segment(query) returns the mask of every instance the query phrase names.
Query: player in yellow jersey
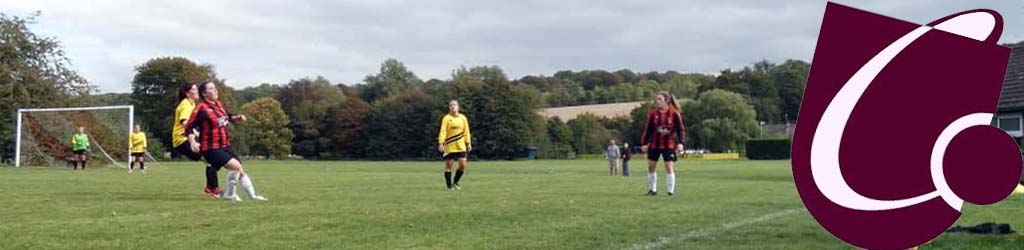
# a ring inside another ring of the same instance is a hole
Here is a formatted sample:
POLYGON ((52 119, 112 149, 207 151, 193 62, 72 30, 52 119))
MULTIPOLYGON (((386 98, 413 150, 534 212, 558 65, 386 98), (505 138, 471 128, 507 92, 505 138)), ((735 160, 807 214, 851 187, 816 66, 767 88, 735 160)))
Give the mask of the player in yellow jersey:
POLYGON ((133 132, 130 136, 129 140, 131 155, 131 159, 129 171, 129 174, 133 173, 135 164, 137 163, 140 165, 140 169, 143 174, 145 174, 144 154, 145 154, 147 146, 146 136, 144 132, 141 132, 141 129, 139 125, 134 125, 133 132))
POLYGON ((457 100, 452 100, 448 103, 449 109, 449 113, 444 116, 441 122, 440 131, 438 137, 438 150, 443 153, 443 159, 445 160, 444 173, 447 189, 450 191, 460 189, 459 182, 461 178, 464 174, 467 161, 467 153, 472 150, 470 127, 467 118, 463 115, 459 113, 459 104, 457 100), (457 159, 459 163, 459 168, 457 169, 453 183, 451 174, 453 159, 457 159))
MULTIPOLYGON (((200 161, 202 156, 198 153, 191 150, 185 131, 184 125, 191 116, 199 98, 198 89, 198 85, 194 83, 186 83, 179 88, 177 99, 178 104, 174 112, 174 119, 172 127, 172 144, 176 152, 194 161, 200 161)), ((220 168, 214 168, 207 163, 205 170, 207 182, 204 188, 204 192, 209 196, 215 198, 220 196, 221 190, 219 189, 217 171, 220 168)), ((194 136, 197 133, 192 131, 194 136)))

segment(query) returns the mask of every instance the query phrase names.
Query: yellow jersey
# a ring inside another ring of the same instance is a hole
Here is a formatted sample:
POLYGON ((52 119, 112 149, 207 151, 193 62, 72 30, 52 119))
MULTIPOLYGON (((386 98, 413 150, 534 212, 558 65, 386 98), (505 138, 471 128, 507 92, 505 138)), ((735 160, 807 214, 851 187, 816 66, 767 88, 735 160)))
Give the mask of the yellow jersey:
POLYGON ((185 98, 178 104, 175 110, 172 131, 172 146, 177 147, 188 140, 187 136, 183 134, 185 134, 185 129, 182 124, 189 119, 195 107, 195 103, 193 103, 189 98, 185 98))
POLYGON ((144 132, 135 132, 131 134, 130 139, 131 153, 141 153, 145 152, 147 145, 146 136, 144 132))
POLYGON ((466 145, 471 142, 471 138, 470 127, 467 118, 461 114, 454 116, 450 114, 446 114, 442 120, 438 137, 438 144, 444 146, 444 153, 451 153, 466 152, 467 148, 466 145))

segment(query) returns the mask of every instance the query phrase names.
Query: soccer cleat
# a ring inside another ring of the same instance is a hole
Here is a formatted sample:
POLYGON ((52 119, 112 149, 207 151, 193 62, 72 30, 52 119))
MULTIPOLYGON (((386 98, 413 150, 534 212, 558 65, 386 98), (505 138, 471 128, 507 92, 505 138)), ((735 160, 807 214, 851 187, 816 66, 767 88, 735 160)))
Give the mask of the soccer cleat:
POLYGON ((672 197, 674 194, 675 193, 669 192, 668 195, 670 197, 672 197))
POLYGON ((134 172, 131 168, 128 172, 130 174, 132 174, 134 172))
POLYGON ((460 185, 456 183, 457 184, 453 184, 454 191, 455 190, 461 190, 461 186, 460 185))
POLYGON ((242 201, 241 197, 236 194, 237 195, 235 195, 231 197, 223 196, 222 198, 227 200, 230 201, 236 202, 240 202, 242 201))
POLYGON ((257 195, 255 196, 250 198, 251 200, 256 201, 268 201, 268 199, 262 196, 257 195))
POLYGON ((652 190, 650 190, 644 195, 647 196, 656 196, 657 194, 658 193, 652 190))
POLYGON ((446 190, 446 191, 450 192, 455 191, 455 188, 451 187, 447 187, 446 190))
POLYGON ((219 198, 221 195, 221 191, 219 187, 218 187, 211 189, 209 187, 205 187, 204 189, 204 193, 206 193, 209 197, 214 198, 219 198))

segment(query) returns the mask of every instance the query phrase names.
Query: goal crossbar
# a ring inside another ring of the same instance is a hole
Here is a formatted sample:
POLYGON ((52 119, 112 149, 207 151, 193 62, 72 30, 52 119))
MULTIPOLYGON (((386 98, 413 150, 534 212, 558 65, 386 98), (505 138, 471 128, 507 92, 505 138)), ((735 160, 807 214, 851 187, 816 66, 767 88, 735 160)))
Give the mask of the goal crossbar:
MULTIPOLYGON (((84 107, 51 108, 38 108, 18 109, 16 122, 15 157, 15 166, 20 167, 21 160, 22 128, 23 124, 22 122, 24 113, 39 112, 54 112, 77 111, 103 110, 118 109, 127 109, 128 113, 128 128, 125 135, 125 138, 130 137, 134 126, 134 105, 120 105, 118 106, 106 106, 84 107)), ((125 154, 129 159, 125 159, 126 163, 130 161, 130 157, 131 152, 130 145, 126 145, 125 148, 129 154, 125 154)), ((113 162, 117 165, 116 161, 113 162)))

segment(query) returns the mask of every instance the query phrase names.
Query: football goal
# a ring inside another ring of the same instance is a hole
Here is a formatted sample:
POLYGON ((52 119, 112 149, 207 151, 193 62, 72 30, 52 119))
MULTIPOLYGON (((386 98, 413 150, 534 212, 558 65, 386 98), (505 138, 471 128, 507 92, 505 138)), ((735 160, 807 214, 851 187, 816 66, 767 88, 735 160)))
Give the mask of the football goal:
POLYGON ((80 127, 84 128, 89 138, 89 146, 86 151, 90 165, 97 164, 124 168, 123 163, 128 163, 130 152, 129 138, 134 124, 134 107, 129 105, 116 106, 18 109, 16 123, 15 155, 14 166, 70 166, 70 162, 73 156, 70 140, 80 127))

